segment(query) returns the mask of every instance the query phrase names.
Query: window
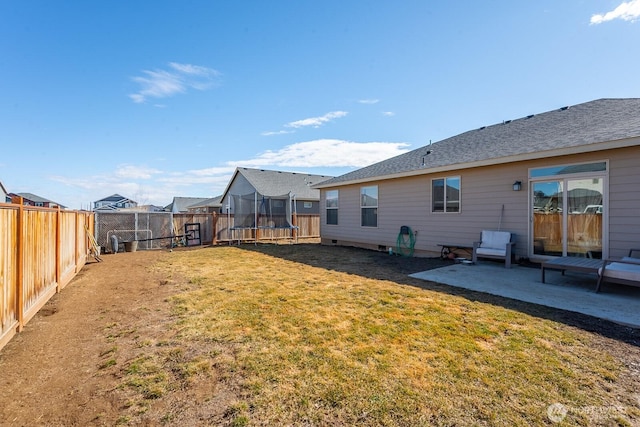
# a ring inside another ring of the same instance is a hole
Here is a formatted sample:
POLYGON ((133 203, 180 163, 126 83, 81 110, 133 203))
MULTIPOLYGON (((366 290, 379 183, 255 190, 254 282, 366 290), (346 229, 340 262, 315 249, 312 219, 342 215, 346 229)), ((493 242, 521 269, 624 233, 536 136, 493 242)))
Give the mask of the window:
POLYGON ((303 202, 303 208, 306 209, 311 209, 313 206, 312 202, 308 202, 307 201, 303 202))
POLYGON ((338 206, 339 190, 329 190, 325 193, 326 205, 326 225, 338 225, 338 206))
POLYGON ((361 226, 368 227, 377 227, 378 190, 378 186, 369 186, 367 187, 361 187, 361 226))
POLYGON ((530 177, 533 178, 562 175, 579 173, 598 172, 603 172, 607 170, 607 162, 597 162, 595 163, 583 164, 565 165, 548 167, 531 169, 530 172, 530 177))
POLYGON ((460 177, 449 177, 445 178, 437 179, 432 180, 432 212, 460 212, 460 177))

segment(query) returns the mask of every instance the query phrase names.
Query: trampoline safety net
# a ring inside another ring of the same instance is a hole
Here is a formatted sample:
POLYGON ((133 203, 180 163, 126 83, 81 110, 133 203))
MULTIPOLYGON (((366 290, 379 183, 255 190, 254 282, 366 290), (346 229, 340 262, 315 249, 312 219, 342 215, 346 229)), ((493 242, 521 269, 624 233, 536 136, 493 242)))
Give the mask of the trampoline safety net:
POLYGON ((234 208, 234 228, 292 228, 292 199, 290 194, 278 196, 266 196, 255 192, 242 195, 231 195, 233 200, 234 208))

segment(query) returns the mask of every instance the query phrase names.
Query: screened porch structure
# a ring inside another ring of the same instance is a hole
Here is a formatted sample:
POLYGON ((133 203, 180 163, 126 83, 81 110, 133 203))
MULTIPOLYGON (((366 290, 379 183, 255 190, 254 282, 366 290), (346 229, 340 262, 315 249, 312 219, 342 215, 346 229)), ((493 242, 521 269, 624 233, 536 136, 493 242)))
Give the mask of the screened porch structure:
POLYGON ((275 196, 268 196, 255 191, 247 194, 229 194, 229 203, 233 204, 226 207, 229 222, 231 225, 231 218, 230 211, 233 210, 233 225, 230 229, 231 234, 230 239, 238 242, 250 240, 256 241, 267 238, 272 240, 286 238, 293 240, 297 237, 296 231, 297 227, 295 223, 296 207, 295 195, 291 193, 275 196))

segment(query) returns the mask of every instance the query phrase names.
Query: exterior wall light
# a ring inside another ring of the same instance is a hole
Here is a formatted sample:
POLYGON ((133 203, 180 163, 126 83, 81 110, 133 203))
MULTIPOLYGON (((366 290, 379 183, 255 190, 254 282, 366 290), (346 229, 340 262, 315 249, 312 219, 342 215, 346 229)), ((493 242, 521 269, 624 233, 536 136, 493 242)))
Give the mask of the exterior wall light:
POLYGON ((520 191, 522 188, 522 182, 520 181, 515 181, 513 184, 513 191, 520 191))

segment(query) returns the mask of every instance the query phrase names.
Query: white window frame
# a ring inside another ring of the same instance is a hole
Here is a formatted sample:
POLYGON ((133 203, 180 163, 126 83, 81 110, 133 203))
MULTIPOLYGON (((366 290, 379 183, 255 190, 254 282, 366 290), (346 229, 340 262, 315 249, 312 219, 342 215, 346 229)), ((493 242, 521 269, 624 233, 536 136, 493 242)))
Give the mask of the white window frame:
POLYGON ((461 212, 461 192, 462 194, 461 176, 457 175, 458 176, 453 176, 434 178, 431 181, 431 213, 441 214, 452 213, 457 214, 461 212), (447 208, 449 201, 447 198, 447 182, 450 180, 458 180, 458 189, 457 210, 447 210, 447 208), (434 183, 437 181, 443 181, 443 191, 442 210, 435 210, 435 204, 434 183))
POLYGON ((339 190, 327 190, 325 193, 325 207, 327 215, 326 214, 325 221, 326 225, 339 225, 338 219, 339 205, 339 190), (329 223, 329 214, 328 216, 329 211, 336 211, 335 218, 336 219, 335 223, 329 223), (332 205, 335 200, 335 206, 332 205))
POLYGON ((373 185, 367 186, 360 187, 360 201, 361 223, 361 227, 375 228, 378 227, 378 217, 379 195, 379 190, 378 185, 373 185), (363 224, 363 220, 364 218, 363 214, 365 209, 368 210, 374 210, 375 220, 375 225, 363 224), (366 191, 371 189, 375 189, 375 206, 371 205, 365 204, 365 198, 362 196, 368 195, 366 191))

